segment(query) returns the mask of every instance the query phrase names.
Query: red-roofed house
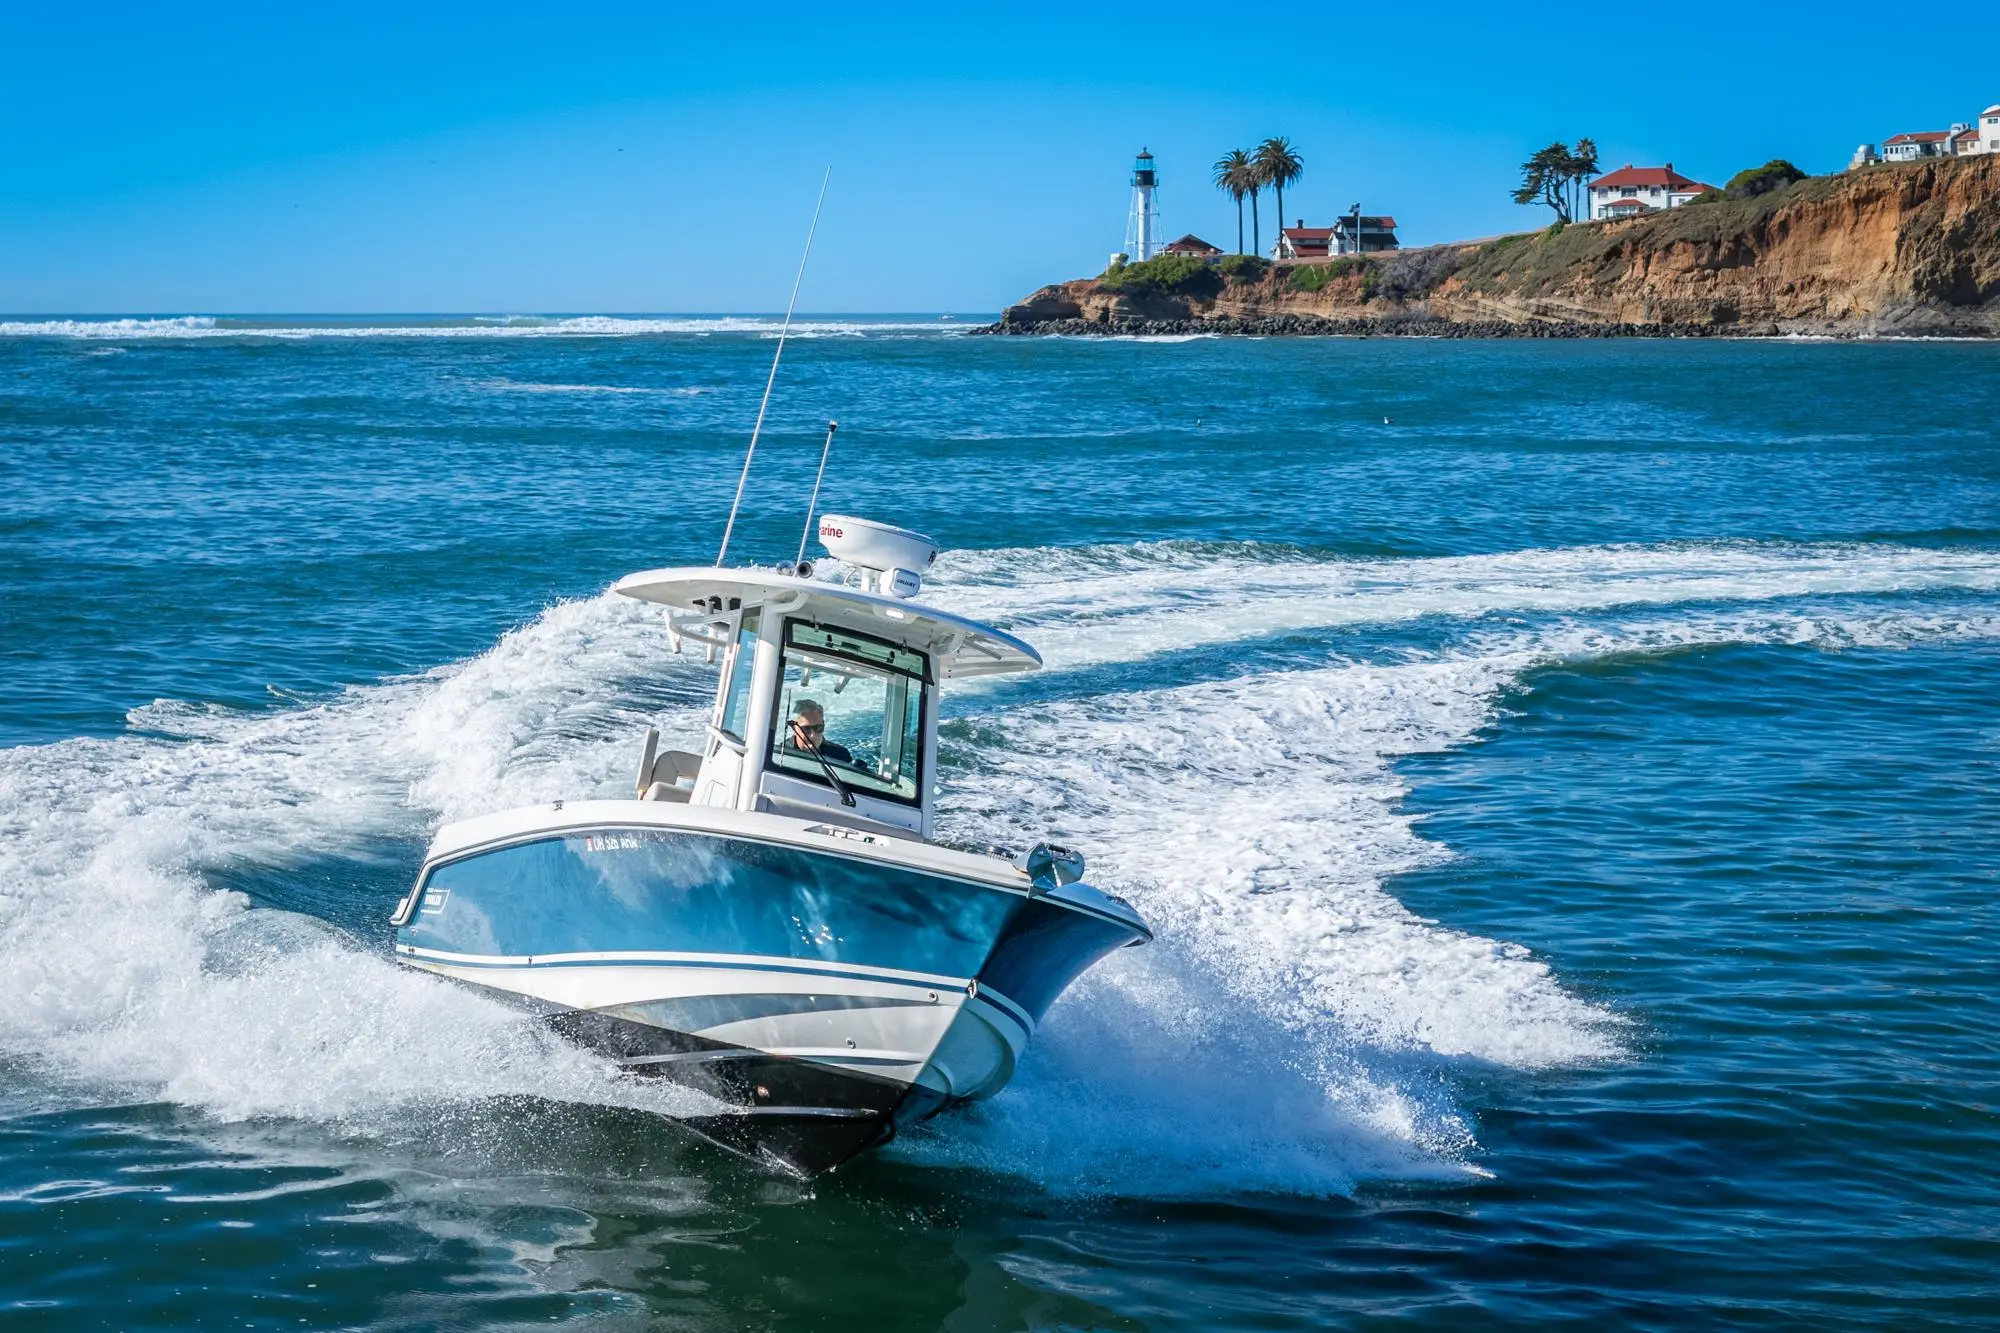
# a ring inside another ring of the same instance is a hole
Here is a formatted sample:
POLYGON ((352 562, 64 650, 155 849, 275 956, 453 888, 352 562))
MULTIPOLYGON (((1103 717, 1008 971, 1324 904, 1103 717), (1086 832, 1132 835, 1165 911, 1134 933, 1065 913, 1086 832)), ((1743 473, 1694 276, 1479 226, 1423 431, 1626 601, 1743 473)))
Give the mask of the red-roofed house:
POLYGON ((1910 161, 1925 157, 1949 155, 1952 147, 1950 131, 1925 131, 1897 134, 1885 140, 1882 146, 1882 158, 1887 161, 1910 161))
POLYGON ((1637 216, 1643 213, 1681 206, 1713 187, 1679 174, 1669 162, 1663 167, 1636 167, 1629 164, 1594 181, 1589 186, 1590 220, 1637 216))
POLYGON ((1294 227, 1280 229, 1278 241, 1273 251, 1274 257, 1281 260, 1317 260, 1339 255, 1391 251, 1400 248, 1395 232, 1397 221, 1390 216, 1355 216, 1350 214, 1336 219, 1333 226, 1323 228, 1306 227, 1301 218, 1294 227), (1356 239, 1357 221, 1359 236, 1358 249, 1356 239))
MULTIPOLYGON (((1956 122, 1947 130, 1900 133, 1885 140, 1880 146, 1879 161, 1905 162, 1934 157, 2000 153, 2000 104, 1994 104, 1981 112, 1976 123, 1956 122)), ((1850 163, 1851 170, 1879 160, 1872 145, 1863 145, 1850 163)))
POLYGON ((1224 252, 1219 248, 1192 234, 1187 234, 1177 240, 1167 243, 1161 250, 1162 255, 1182 255, 1205 259, 1216 259, 1222 257, 1224 252))
POLYGON ((1959 123, 1952 126, 1947 150, 1954 155, 1970 155, 2000 152, 2000 103, 1981 111, 1976 124, 1959 123))
POLYGON ((1400 248, 1396 233, 1397 221, 1391 216, 1349 215, 1335 220, 1332 252, 1337 255, 1391 251, 1400 248), (1358 219, 1358 239, 1356 225, 1358 219))
POLYGON ((1333 228, 1308 228, 1300 218, 1294 227, 1280 229, 1274 253, 1276 258, 1284 260, 1326 259, 1331 253, 1333 228))

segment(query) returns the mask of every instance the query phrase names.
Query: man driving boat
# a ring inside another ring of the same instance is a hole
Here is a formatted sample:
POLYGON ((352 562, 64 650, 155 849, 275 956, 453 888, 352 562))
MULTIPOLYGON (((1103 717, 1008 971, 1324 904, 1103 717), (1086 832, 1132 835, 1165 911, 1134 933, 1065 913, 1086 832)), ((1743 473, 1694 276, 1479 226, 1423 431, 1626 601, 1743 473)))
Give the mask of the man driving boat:
POLYGON ((796 701, 790 721, 788 741, 792 748, 809 753, 817 752, 825 760, 853 764, 852 754, 846 747, 825 738, 824 709, 817 701, 803 698, 796 701))

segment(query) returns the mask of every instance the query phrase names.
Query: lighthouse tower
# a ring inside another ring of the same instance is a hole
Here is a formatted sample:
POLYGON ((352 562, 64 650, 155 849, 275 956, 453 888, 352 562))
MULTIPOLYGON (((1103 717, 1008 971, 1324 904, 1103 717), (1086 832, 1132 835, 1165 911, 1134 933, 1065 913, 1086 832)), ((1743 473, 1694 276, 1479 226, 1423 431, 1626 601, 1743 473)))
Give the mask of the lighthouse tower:
POLYGON ((1154 157, 1143 148, 1135 160, 1131 182, 1133 195, 1126 236, 1126 251, 1134 261, 1143 261, 1155 257, 1160 251, 1158 214, 1154 199, 1157 182, 1154 157))

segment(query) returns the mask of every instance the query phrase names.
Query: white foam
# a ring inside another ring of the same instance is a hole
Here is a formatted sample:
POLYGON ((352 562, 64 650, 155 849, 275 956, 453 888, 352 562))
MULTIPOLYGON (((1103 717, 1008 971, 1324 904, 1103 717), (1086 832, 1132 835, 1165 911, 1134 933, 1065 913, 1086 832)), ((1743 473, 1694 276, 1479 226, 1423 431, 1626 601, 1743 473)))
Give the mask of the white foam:
POLYGON ((1475 659, 1260 673, 1222 682, 1063 701, 1008 715, 1004 724, 1017 751, 993 756, 971 785, 980 807, 1023 814, 1037 810, 1036 791, 1060 793, 1060 804, 1040 812, 1051 828, 1020 827, 1017 841, 1043 834, 1094 849, 1091 880, 1130 897, 1221 985, 1284 1029, 1322 1028, 1343 1046, 1425 1051, 1531 1068, 1605 1056, 1616 1050, 1602 1012, 1573 1000, 1526 950, 1421 921, 1383 890, 1388 877, 1442 860, 1446 850, 1419 837, 1393 806, 1405 789, 1390 767, 1395 757, 1461 743, 1490 718, 1493 698, 1536 653, 1520 649, 1475 659))
POLYGON ((1052 667, 1134 660, 1165 650, 1299 631, 1448 617, 1600 612, 1619 608, 1937 591, 2000 591, 2000 554, 1990 550, 1873 545, 1719 542, 1582 547, 1428 559, 1309 559, 1269 548, 1241 546, 1218 551, 1183 542, 1051 551, 954 552, 942 556, 929 584, 957 609, 1030 635, 1052 667))
POLYGON ((1902 647, 1943 640, 2000 640, 2000 616, 1896 607, 1860 614, 1696 614, 1476 634, 1462 647, 1419 661, 1256 673, 1230 680, 1006 709, 974 720, 1006 734, 1010 745, 955 782, 950 833, 1022 844, 1046 837, 1090 849, 1092 882, 1129 897, 1160 933, 1153 948, 1113 954, 1051 1016, 1012 1086, 972 1119, 976 1134, 945 1127, 900 1148, 926 1160, 992 1166, 1031 1176, 1050 1188, 1207 1195, 1218 1188, 1342 1192, 1359 1178, 1477 1171, 1471 1131, 1442 1089, 1446 1069, 1460 1059, 1531 1069, 1619 1058, 1622 1017, 1569 993, 1546 961, 1516 943, 1480 937, 1412 914, 1387 891, 1392 876, 1449 858, 1396 807, 1407 790, 1392 766, 1396 757, 1465 743, 1492 719, 1498 697, 1530 669, 1554 662, 1727 643, 1902 647))
POLYGON ((255 714, 161 702, 133 715, 141 734, 0 751, 0 956, 5 958, 10 1002, 0 1014, 0 1049, 49 1061, 67 1075, 141 1087, 224 1116, 278 1114, 332 1118, 404 1113, 405 1108, 517 1093, 674 1111, 703 1103, 669 1085, 625 1078, 497 1006, 401 967, 318 923, 203 887, 200 871, 353 855, 357 844, 387 836, 419 837, 442 809, 464 811, 613 783, 609 748, 593 748, 589 729, 601 721, 632 751, 639 715, 601 703, 584 684, 602 685, 644 651, 639 607, 564 604, 463 667, 353 691, 318 706, 255 714), (624 635, 633 649, 607 663, 599 646, 624 635))
POLYGON ((214 331, 216 322, 213 317, 188 317, 152 318, 62 319, 34 321, 0 321, 0 337, 26 336, 85 337, 176 337, 201 336, 214 331))
MULTIPOLYGON (((1093 880, 1133 898, 1160 930, 1155 947, 1115 954, 1055 1009, 1008 1092, 900 1148, 926 1160, 996 1165, 1062 1188, 1346 1190, 1358 1178, 1472 1171, 1471 1136, 1451 1097, 1451 1066, 1467 1059, 1530 1069, 1619 1056, 1618 1018, 1576 996, 1528 949, 1415 917, 1386 888, 1393 875, 1449 856, 1398 812, 1397 756, 1464 743, 1490 721, 1499 694, 1538 662, 1712 642, 1890 645, 2000 634, 1995 618, 1936 595, 1990 588, 1994 557, 1975 551, 1738 545, 1532 552, 1444 561, 1277 561, 1252 550, 1154 549, 955 555, 934 591, 955 609, 1003 615, 1074 662, 1138 660, 1196 636, 1257 636, 1263 622, 1231 619, 1246 598, 1293 622, 1457 616, 1443 649, 1381 662, 1336 662, 1159 688, 1050 699, 995 688, 970 700, 1005 742, 949 776, 948 830, 1007 842, 1054 835, 1090 852, 1093 880), (1860 607, 1812 595, 1829 590, 1883 594, 1860 607), (1557 613, 1529 626, 1505 618, 1519 607, 1557 613)), ((323 925, 203 887, 202 871, 346 856, 385 837, 417 839, 441 817, 627 790, 644 721, 658 717, 671 741, 699 733, 708 669, 666 658, 655 613, 611 595, 555 606, 469 662, 263 713, 162 702, 135 713, 129 735, 0 751, 0 965, 8 978, 0 1047, 89 1084, 130 1085, 220 1114, 362 1121, 512 1093, 676 1109, 669 1087, 627 1079, 470 994, 409 971, 323 925)))
POLYGON ((585 394, 678 396, 687 397, 704 395, 717 390, 695 386, 661 387, 587 384, 532 383, 511 381, 502 379, 486 382, 488 387, 510 392, 541 394, 585 394))
MULTIPOLYGON (((166 339, 475 338, 620 337, 674 335, 747 335, 775 338, 783 321, 775 318, 728 316, 663 318, 605 316, 473 318, 455 322, 350 323, 336 322, 229 320, 209 315, 150 319, 61 319, 30 321, 0 321, 0 337, 57 337, 79 339, 166 339)), ((929 321, 803 319, 791 323, 791 338, 893 336, 963 336, 966 327, 929 321)))
POLYGON ((977 1167, 1025 1176, 1057 1192, 1183 1197, 1249 1192, 1326 1195, 1348 1194, 1360 1179, 1461 1178, 1478 1172, 1463 1160, 1472 1134, 1440 1083, 1400 1076, 1384 1062, 1329 1048, 1314 1034, 1288 1031, 1217 983, 1207 961, 1186 953, 1189 937, 1168 930, 1152 945, 1118 955, 1082 979, 1047 1016, 1023 1067, 1002 1095, 910 1132, 889 1151, 927 1164, 977 1167))

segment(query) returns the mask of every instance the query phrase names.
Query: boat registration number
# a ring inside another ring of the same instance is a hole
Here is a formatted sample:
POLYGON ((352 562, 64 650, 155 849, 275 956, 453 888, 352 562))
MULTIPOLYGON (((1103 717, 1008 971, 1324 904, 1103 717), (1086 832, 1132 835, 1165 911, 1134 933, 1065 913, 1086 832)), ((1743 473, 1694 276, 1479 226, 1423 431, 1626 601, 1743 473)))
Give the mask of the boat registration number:
POLYGON ((646 841, 641 835, 634 833, 587 834, 583 839, 585 852, 599 852, 643 849, 646 841))

